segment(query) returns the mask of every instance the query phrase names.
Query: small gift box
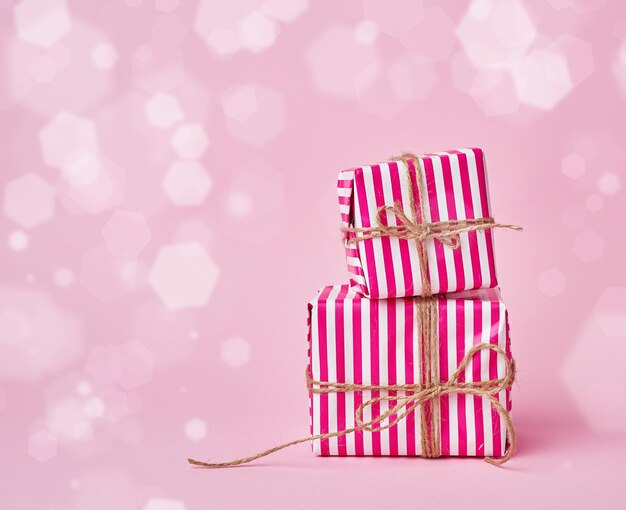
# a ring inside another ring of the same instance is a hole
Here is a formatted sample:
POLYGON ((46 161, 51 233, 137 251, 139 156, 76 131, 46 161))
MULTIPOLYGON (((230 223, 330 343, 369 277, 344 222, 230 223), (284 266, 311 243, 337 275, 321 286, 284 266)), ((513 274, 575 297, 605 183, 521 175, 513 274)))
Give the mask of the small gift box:
POLYGON ((514 445, 514 433, 509 413, 511 409, 510 388, 514 378, 514 366, 511 358, 507 312, 498 289, 485 289, 427 298, 368 299, 346 284, 324 287, 309 304, 309 363, 307 378, 310 395, 311 432, 314 453, 325 456, 371 455, 408 456, 465 456, 504 457, 499 461, 488 459, 491 463, 502 463, 511 456, 514 445))
POLYGON ((492 229, 496 227, 519 228, 495 223, 491 215, 483 150, 474 148, 420 155, 405 154, 397 160, 345 170, 339 174, 338 189, 341 216, 345 238, 345 247, 351 282, 362 294, 374 298, 418 296, 466 290, 495 287, 497 283, 492 229))

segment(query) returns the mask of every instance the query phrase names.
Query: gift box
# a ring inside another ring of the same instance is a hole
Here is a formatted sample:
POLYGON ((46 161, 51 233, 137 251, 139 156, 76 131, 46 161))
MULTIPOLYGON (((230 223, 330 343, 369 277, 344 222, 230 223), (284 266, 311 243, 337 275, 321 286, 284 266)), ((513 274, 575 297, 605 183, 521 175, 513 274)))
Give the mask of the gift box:
POLYGON ((345 231, 345 248, 351 284, 364 295, 374 298, 417 296, 493 287, 497 285, 492 227, 488 223, 491 217, 484 153, 481 149, 472 148, 425 154, 414 159, 408 158, 345 170, 339 174, 338 191, 342 223, 345 231), (363 239, 363 232, 380 224, 394 228, 408 222, 432 226, 421 240, 387 234, 363 239), (460 227, 463 232, 446 238, 446 226, 450 230, 460 227), (420 272, 420 258, 424 259, 424 268, 420 272), (428 281, 428 292, 424 283, 424 271, 428 281), (420 242, 423 250, 420 254, 420 242))
POLYGON ((371 455, 408 456, 503 456, 507 448, 507 433, 512 436, 510 388, 515 374, 510 353, 507 311, 498 288, 469 291, 430 298, 402 298, 379 300, 367 298, 347 284, 324 287, 308 305, 309 378, 311 430, 313 437, 313 453, 325 456, 371 455))

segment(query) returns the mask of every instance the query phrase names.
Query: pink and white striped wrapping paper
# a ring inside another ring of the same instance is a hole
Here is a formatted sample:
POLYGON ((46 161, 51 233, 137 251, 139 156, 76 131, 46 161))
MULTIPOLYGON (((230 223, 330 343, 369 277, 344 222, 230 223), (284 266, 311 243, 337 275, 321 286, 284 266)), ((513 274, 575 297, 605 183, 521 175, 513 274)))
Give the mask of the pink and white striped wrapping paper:
MULTIPOLYGON (((416 323, 415 299, 407 298, 375 300, 363 296, 347 284, 324 287, 309 304, 309 370, 314 380, 372 385, 411 384, 421 380, 418 352, 419 327, 416 323)), ((470 291, 442 296, 438 300, 439 368, 442 382, 447 380, 471 346, 481 342, 497 344, 510 356, 507 310, 501 298, 499 288, 470 291)), ((441 456, 501 456, 506 450, 506 428, 487 400, 475 396, 451 395, 440 397, 441 456)), ((314 453, 325 456, 371 455, 412 456, 421 454, 420 413, 412 412, 395 427, 378 432, 355 432, 342 437, 312 441, 314 453)), ((379 392, 363 392, 310 394, 311 434, 339 431, 354 426, 355 410, 360 404, 379 392)), ((463 380, 468 382, 494 380, 505 376, 504 362, 492 351, 482 350, 468 366, 463 380)), ((381 402, 378 408, 364 410, 364 420, 387 409, 388 403, 381 402)), ((509 389, 498 393, 498 398, 510 412, 511 406, 509 389)))
MULTIPOLYGON (((423 172, 421 182, 426 184, 427 196, 425 214, 427 222, 491 217, 484 153, 481 149, 473 148, 420 155, 423 172)), ((422 286, 416 241, 390 237, 380 237, 345 245, 350 281, 362 294, 374 298, 421 296, 422 286)), ((375 227, 377 210, 382 206, 393 206, 399 200, 406 216, 413 220, 410 208, 409 191, 414 188, 408 181, 405 163, 398 160, 345 170, 339 174, 338 191, 341 216, 343 227, 375 227)), ((492 231, 488 229, 460 234, 460 248, 453 249, 432 238, 425 241, 430 280, 433 294, 492 287, 497 285, 492 231)), ((386 216, 389 225, 397 225, 397 218, 389 212, 386 216)), ((413 163, 410 163, 411 181, 415 184, 416 172, 413 163)), ((415 202, 420 203, 416 194, 415 202)))

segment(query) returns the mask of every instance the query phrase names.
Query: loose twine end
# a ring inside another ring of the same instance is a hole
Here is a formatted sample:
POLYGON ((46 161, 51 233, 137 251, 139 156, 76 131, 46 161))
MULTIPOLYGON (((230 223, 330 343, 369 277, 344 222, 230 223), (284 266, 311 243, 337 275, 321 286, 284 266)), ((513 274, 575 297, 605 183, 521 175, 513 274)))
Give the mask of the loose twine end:
MULTIPOLYGON (((373 391, 399 392, 403 395, 385 395, 371 398, 361 403, 355 411, 355 420, 356 426, 342 430, 305 437, 275 446, 251 456, 218 463, 200 461, 190 458, 186 459, 189 464, 198 467, 212 469, 232 467, 251 462, 298 444, 315 440, 321 440, 342 437, 357 431, 378 432, 394 427, 411 413, 434 402, 438 403, 440 397, 444 395, 461 394, 477 396, 487 399, 500 417, 506 429, 509 446, 502 458, 486 457, 485 462, 495 466, 501 466, 512 457, 516 446, 515 433, 512 420, 508 411, 494 395, 511 387, 515 378, 515 364, 502 349, 493 344, 481 343, 474 346, 468 351, 448 381, 430 382, 417 384, 383 385, 366 385, 350 383, 338 383, 313 380, 306 369, 307 387, 310 392, 318 394, 373 391), (505 374, 501 379, 488 381, 461 382, 460 378, 475 355, 484 350, 491 350, 504 360, 505 374), (379 406, 381 402, 388 402, 389 408, 368 420, 364 420, 364 410, 379 406)), ((433 432, 431 418, 428 424, 422 416, 422 425, 427 424, 430 429, 422 437, 422 456, 434 458, 441 456, 437 432, 433 432)))

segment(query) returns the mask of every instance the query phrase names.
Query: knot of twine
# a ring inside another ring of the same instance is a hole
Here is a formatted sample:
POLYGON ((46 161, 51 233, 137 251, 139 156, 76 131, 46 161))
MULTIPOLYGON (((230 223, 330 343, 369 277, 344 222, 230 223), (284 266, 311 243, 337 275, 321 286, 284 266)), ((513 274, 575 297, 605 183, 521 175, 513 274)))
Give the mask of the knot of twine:
POLYGON ((341 229, 348 244, 354 244, 364 240, 387 236, 416 241, 421 274, 423 285, 423 295, 430 296, 431 290, 424 244, 425 239, 432 238, 455 250, 460 247, 460 234, 474 231, 497 228, 504 228, 520 231, 524 229, 518 225, 496 223, 493 217, 433 222, 426 222, 425 209, 425 202, 426 196, 422 179, 421 163, 418 157, 411 153, 405 153, 394 160, 403 162, 406 169, 408 186, 409 206, 413 220, 406 215, 400 201, 396 201, 392 207, 388 205, 379 207, 376 214, 376 225, 372 227, 345 227, 341 229), (396 217, 398 225, 389 225, 386 219, 388 211, 396 217), (413 164, 415 171, 415 177, 411 172, 409 161, 413 164))

